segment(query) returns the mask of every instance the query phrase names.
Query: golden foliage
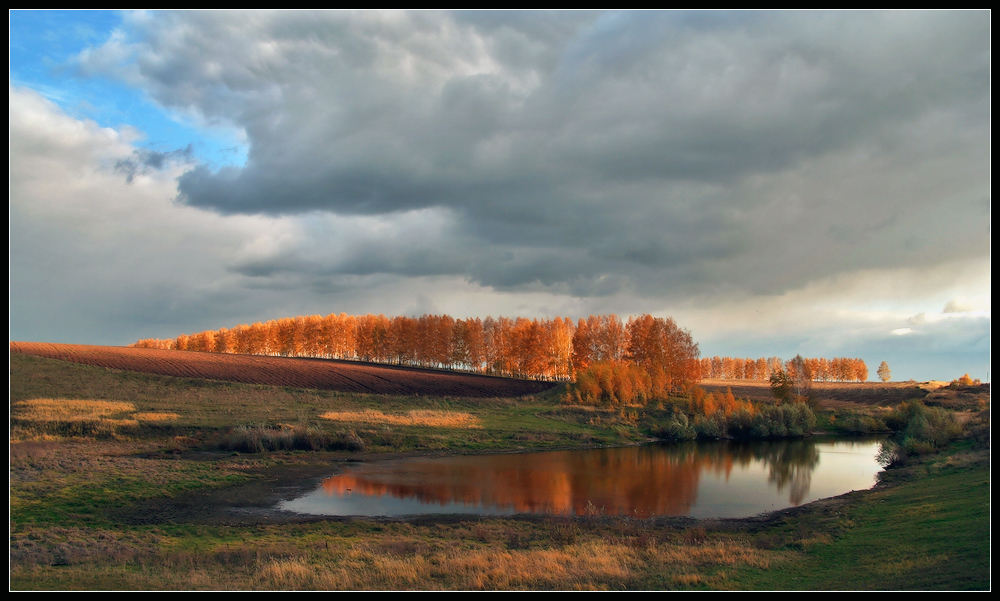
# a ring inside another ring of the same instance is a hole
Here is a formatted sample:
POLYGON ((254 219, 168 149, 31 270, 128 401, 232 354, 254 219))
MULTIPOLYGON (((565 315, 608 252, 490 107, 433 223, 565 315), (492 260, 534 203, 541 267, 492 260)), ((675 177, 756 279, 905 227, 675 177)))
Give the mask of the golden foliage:
POLYGON ((277 356, 334 358, 426 367, 457 369, 534 379, 568 381, 593 363, 628 360, 650 372, 654 388, 678 389, 699 378, 698 348, 689 333, 669 318, 655 318, 649 315, 629 319, 627 326, 615 315, 591 316, 576 326, 570 318, 534 319, 507 317, 457 320, 447 315, 424 315, 418 318, 367 314, 352 316, 343 314, 301 316, 179 336, 173 340, 146 339, 137 341, 132 347, 277 356))

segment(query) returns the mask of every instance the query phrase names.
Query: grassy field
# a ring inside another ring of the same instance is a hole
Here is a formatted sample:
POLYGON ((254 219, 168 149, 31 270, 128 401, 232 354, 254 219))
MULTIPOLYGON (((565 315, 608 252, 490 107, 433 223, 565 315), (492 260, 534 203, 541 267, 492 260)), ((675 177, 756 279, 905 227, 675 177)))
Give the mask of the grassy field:
POLYGON ((400 454, 558 448, 639 442, 647 437, 643 407, 624 411, 561 407, 559 391, 523 399, 478 399, 372 396, 248 385, 122 372, 20 355, 11 355, 10 585, 13 590, 278 589, 411 589, 720 590, 989 589, 989 444, 967 438, 887 473, 884 485, 759 519, 700 522, 686 519, 572 518, 425 518, 414 520, 273 519, 264 512, 283 485, 316 472, 333 460, 400 454), (246 452, 231 450, 242 432, 278 439, 279 434, 299 432, 306 440, 345 441, 343 450, 246 452), (236 501, 262 513, 227 514, 236 501))

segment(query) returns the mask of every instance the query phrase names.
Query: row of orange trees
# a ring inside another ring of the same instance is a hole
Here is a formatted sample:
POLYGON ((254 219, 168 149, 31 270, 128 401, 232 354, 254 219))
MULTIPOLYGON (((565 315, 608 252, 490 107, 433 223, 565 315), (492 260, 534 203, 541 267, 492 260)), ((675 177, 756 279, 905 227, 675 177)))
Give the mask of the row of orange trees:
POLYGON ((415 366, 459 369, 518 377, 560 380, 576 380, 595 365, 617 365, 646 373, 658 390, 672 390, 699 378, 698 348, 687 331, 670 319, 643 315, 623 321, 615 315, 590 316, 575 323, 569 318, 536 319, 499 317, 456 319, 446 315, 426 315, 419 317, 372 315, 355 316, 344 314, 301 316, 208 331, 167 340, 143 339, 132 345, 138 347, 279 356, 336 358, 415 366))
POLYGON ((374 315, 350 315, 343 313, 286 318, 187 335, 168 340, 144 339, 132 345, 137 347, 277 356, 334 358, 413 366, 457 369, 508 376, 576 382, 569 392, 573 401, 589 404, 624 404, 665 397, 673 391, 684 390, 702 378, 766 379, 778 372, 811 380, 867 380, 867 368, 861 359, 800 359, 784 362, 779 359, 699 358, 699 351, 689 332, 670 319, 643 314, 624 321, 614 314, 593 316, 574 322, 568 318, 537 319, 498 317, 455 319, 447 315, 425 315, 418 317, 374 315))
POLYGON ((803 371, 803 377, 811 381, 867 381, 869 373, 866 363, 861 358, 800 358, 784 361, 777 357, 752 359, 752 358, 714 357, 700 359, 700 373, 703 378, 726 379, 768 380, 772 374, 783 371, 791 377, 796 377, 799 371, 803 371))

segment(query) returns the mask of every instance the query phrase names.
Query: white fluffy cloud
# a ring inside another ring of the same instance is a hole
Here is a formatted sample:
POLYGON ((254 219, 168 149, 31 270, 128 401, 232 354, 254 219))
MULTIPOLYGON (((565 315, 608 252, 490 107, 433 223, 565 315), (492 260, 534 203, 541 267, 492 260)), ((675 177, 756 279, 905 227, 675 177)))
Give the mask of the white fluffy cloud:
POLYGON ((51 103, 30 90, 10 88, 10 137, 11 337, 20 338, 128 343, 122 336, 157 330, 159 324, 188 320, 199 311, 217 319, 224 311, 212 304, 222 300, 235 277, 222 267, 243 239, 290 228, 279 220, 248 216, 224 218, 176 203, 176 178, 191 165, 172 163, 135 175, 129 183, 119 164, 134 154, 132 135, 69 117, 51 103))
POLYGON ((428 271, 442 261, 468 260, 456 247, 451 258, 435 256, 447 250, 434 242, 456 228, 447 212, 431 209, 381 216, 340 216, 317 212, 298 216, 220 215, 177 202, 177 179, 191 164, 166 161, 133 173, 121 163, 137 156, 137 133, 117 131, 73 118, 33 91, 13 88, 9 90, 11 154, 10 238, 11 339, 126 344, 147 336, 168 336, 288 315, 336 312, 404 314, 443 311, 458 316, 485 314, 567 314, 581 311, 577 302, 543 292, 506 297, 458 278, 428 271))

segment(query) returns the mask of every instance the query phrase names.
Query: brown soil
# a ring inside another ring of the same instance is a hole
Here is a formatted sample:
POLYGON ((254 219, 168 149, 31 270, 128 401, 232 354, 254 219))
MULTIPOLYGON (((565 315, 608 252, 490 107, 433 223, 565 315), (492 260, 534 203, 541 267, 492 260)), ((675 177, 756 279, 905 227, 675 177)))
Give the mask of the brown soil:
POLYGON ((108 368, 170 376, 219 380, 255 384, 372 394, 448 396, 485 398, 494 397, 516 397, 543 392, 555 386, 553 382, 514 379, 447 371, 393 366, 338 360, 258 356, 100 346, 22 342, 10 342, 10 353, 19 353, 108 368))

